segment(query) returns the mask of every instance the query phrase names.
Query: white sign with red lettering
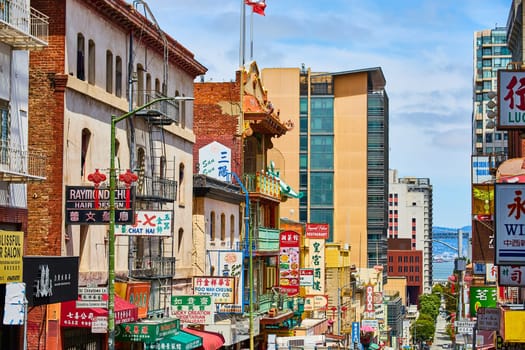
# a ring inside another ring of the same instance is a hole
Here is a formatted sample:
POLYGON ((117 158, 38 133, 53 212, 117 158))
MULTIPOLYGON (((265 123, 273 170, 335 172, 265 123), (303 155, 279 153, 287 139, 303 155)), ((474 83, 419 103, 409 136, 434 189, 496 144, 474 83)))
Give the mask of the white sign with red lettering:
POLYGON ((498 125, 498 129, 504 129, 521 128, 525 127, 525 71, 498 70, 498 106, 499 112, 498 125))
POLYGON ((517 183, 495 183, 495 265, 525 265, 525 184, 517 183))

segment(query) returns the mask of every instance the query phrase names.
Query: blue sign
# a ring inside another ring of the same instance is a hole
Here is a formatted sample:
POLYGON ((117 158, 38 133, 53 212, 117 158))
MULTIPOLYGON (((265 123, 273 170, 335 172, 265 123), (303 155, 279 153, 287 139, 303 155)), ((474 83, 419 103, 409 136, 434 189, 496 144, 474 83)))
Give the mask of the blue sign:
POLYGON ((354 343, 360 343, 360 323, 358 322, 352 322, 352 331, 351 336, 353 344, 354 343))

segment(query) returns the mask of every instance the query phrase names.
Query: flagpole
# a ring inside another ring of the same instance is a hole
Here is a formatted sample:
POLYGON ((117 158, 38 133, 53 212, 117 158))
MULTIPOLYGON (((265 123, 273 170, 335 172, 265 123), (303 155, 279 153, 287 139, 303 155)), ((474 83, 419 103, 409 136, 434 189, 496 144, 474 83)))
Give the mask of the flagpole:
POLYGON ((254 12, 253 9, 250 15, 250 61, 253 61, 253 16, 254 12))
POLYGON ((246 25, 245 20, 246 22, 245 15, 245 1, 241 0, 241 8, 240 29, 240 39, 239 60, 239 67, 243 68, 244 70, 245 60, 245 27, 246 25))

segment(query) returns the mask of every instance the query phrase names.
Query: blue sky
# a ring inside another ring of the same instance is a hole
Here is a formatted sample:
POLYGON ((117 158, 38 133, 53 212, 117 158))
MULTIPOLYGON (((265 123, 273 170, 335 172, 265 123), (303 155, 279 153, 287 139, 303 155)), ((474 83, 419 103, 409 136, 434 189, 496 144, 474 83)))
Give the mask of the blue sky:
MULTIPOLYGON (((409 176, 430 178, 434 191, 434 225, 459 228, 470 224, 470 176, 473 55, 473 32, 506 25, 511 0, 328 0, 267 0, 266 16, 253 15, 253 58, 257 61, 259 68, 298 67, 303 63, 314 71, 334 72, 380 66, 387 81, 386 90, 390 98, 390 167, 397 169, 400 177, 409 176)), ((205 81, 231 81, 239 65, 240 12, 242 0, 150 0, 146 0, 159 25, 171 36, 195 54, 196 59, 208 68, 205 81)), ((248 6, 245 60, 250 61, 250 10, 248 6)))

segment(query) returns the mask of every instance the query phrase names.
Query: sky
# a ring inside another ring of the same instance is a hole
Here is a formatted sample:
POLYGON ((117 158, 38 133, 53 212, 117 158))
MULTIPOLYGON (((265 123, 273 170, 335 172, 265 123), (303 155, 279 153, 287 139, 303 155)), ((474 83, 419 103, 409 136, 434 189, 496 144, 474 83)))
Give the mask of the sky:
MULTIPOLYGON (((375 67, 381 67, 386 80, 386 90, 390 101, 389 130, 390 169, 397 169, 400 177, 412 177, 429 178, 433 187, 433 225, 456 228, 471 225, 471 136, 474 32, 506 25, 512 0, 266 0, 265 16, 251 14, 251 7, 246 7, 246 45, 244 62, 256 61, 259 68, 300 68, 303 63, 314 72, 336 72, 375 67)), ((243 0, 146 0, 151 12, 162 29, 194 54, 196 59, 208 69, 204 81, 232 81, 240 64, 241 11, 243 0)))

